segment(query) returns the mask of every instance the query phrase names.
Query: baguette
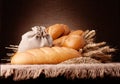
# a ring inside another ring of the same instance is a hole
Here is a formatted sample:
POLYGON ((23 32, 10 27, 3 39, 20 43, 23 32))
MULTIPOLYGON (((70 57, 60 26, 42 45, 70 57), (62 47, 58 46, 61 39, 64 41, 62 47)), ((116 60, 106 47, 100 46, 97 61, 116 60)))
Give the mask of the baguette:
POLYGON ((65 47, 50 47, 52 48, 48 47, 41 47, 43 48, 35 49, 31 49, 24 52, 17 52, 11 59, 11 64, 56 64, 64 61, 69 59, 81 56, 81 54, 77 51, 73 49, 65 47))

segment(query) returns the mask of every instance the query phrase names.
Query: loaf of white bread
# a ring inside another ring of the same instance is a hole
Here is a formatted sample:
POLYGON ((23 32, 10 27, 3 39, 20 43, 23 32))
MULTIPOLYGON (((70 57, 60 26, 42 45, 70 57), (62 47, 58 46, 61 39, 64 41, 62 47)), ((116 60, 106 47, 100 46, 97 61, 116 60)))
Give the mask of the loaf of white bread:
POLYGON ((11 59, 11 64, 56 64, 64 61, 69 59, 81 56, 81 54, 76 50, 71 48, 63 47, 41 47, 43 48, 36 49, 32 49, 22 52, 17 52, 11 59))

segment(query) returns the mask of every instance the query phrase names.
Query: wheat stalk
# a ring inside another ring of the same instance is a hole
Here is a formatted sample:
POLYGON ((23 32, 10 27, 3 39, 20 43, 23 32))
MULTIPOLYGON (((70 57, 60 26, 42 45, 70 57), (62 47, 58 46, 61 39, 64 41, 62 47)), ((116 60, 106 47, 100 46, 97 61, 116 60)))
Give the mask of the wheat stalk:
POLYGON ((112 54, 111 53, 116 51, 116 49, 114 48, 110 48, 110 46, 106 45, 106 42, 102 41, 104 42, 100 42, 98 43, 94 42, 94 38, 96 34, 95 30, 91 30, 90 32, 90 30, 86 30, 84 34, 84 39, 85 37, 86 44, 83 48, 78 51, 83 54, 81 55, 84 57, 90 57, 94 58, 98 60, 98 59, 102 62, 106 62, 111 61, 111 58, 112 54))

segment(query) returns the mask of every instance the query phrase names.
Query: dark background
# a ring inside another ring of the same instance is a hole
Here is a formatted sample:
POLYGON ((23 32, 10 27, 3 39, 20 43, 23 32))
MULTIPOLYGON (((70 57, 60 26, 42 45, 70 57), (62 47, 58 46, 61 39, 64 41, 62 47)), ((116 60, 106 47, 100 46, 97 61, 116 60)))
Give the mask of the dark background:
POLYGON ((0 14, 1 18, 0 31, 0 58, 4 57, 6 54, 6 52, 5 47, 10 45, 11 44, 15 45, 19 43, 21 39, 21 35, 30 30, 30 28, 36 25, 41 26, 39 25, 47 26, 45 27, 58 23, 62 23, 67 25, 72 29, 84 29, 82 30, 91 29, 95 29, 97 33, 96 38, 96 42, 106 41, 108 45, 117 49, 118 49, 114 55, 113 56, 113 61, 117 62, 119 61, 120 63, 120 56, 119 52, 120 46, 120 28, 119 24, 120 20, 119 11, 119 4, 120 6, 119 0, 2 0, 0 4, 1 13, 0 14))

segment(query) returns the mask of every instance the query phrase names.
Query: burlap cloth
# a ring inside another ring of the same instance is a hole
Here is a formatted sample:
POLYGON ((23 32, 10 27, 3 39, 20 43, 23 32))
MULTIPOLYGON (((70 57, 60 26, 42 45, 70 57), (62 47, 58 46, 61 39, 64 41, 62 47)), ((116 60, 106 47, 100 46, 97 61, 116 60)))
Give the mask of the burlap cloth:
POLYGON ((72 80, 76 78, 78 79, 87 78, 94 78, 92 79, 99 77, 101 78, 105 76, 116 77, 120 77, 120 63, 107 63, 103 64, 97 63, 95 64, 60 64, 52 65, 48 64, 40 65, 17 65, 5 64, 1 64, 0 67, 1 68, 0 71, 0 78, 5 79, 10 78, 8 77, 13 77, 11 78, 15 81, 22 80, 32 79, 30 78, 35 79, 39 77, 39 78, 44 76, 46 78, 55 78, 61 76, 65 77, 66 79, 70 79, 72 80))

